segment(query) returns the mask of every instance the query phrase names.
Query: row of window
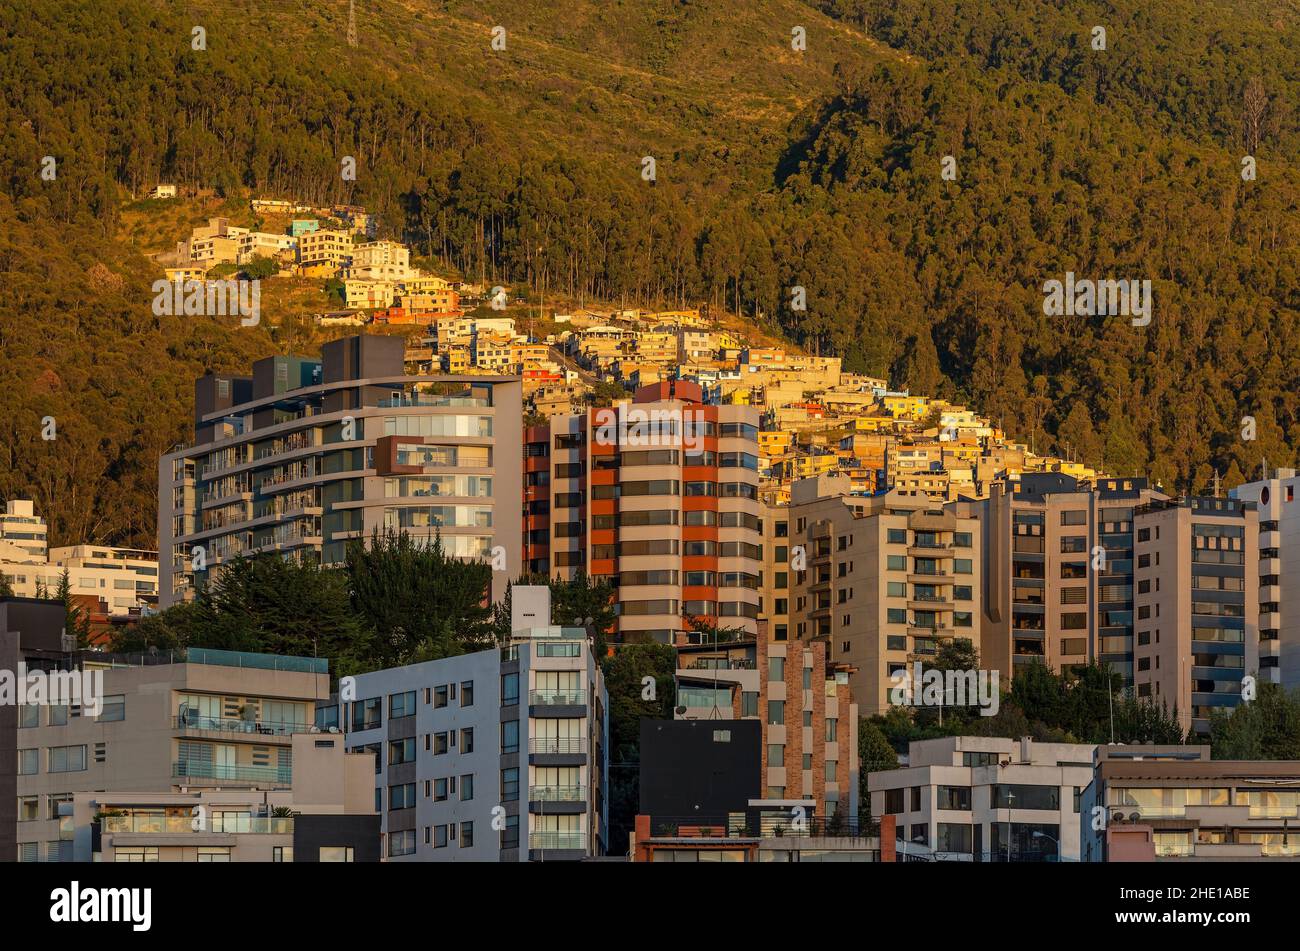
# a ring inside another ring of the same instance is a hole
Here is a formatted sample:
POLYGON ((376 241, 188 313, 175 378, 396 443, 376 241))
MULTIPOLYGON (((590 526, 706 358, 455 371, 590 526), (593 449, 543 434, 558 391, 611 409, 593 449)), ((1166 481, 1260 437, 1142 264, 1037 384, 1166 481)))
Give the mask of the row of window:
MULTIPOLYGON (((382 726, 383 697, 377 697, 352 702, 352 731, 376 729, 382 726)), ((416 690, 411 690, 388 695, 388 715, 390 720, 416 715, 416 690)), ((423 688, 423 702, 436 708, 442 708, 457 700, 458 684, 452 683, 423 688)), ((472 706, 474 702, 474 682, 470 680, 459 683, 459 706, 464 707, 472 706)))
MULTIPOLYGON (((48 710, 45 726, 58 726, 67 725, 70 719, 86 716, 81 705, 55 705, 23 704, 18 708, 18 728, 36 728, 41 726, 41 708, 48 710)), ((96 722, 112 722, 125 720, 125 695, 109 695, 102 698, 99 716, 93 717, 96 722)))

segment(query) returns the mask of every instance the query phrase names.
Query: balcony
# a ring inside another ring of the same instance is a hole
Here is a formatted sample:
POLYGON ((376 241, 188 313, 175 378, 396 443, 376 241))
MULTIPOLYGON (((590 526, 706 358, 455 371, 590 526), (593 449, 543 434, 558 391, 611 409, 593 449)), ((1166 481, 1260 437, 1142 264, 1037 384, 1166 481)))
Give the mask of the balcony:
POLYGON ((583 859, 587 856, 587 834, 583 832, 548 832, 530 832, 529 839, 530 860, 571 860, 575 861, 583 859))
POLYGON ((289 736, 293 734, 309 732, 313 729, 314 724, 306 723, 204 717, 191 714, 185 714, 171 718, 173 729, 196 732, 212 732, 254 735, 259 737, 274 736, 289 736))
POLYGON ((290 817, 268 817, 232 816, 215 814, 203 825, 199 819, 189 816, 161 816, 151 815, 105 816, 102 820, 102 833, 107 834, 161 835, 216 834, 294 834, 294 819, 290 817))
POLYGON ((292 769, 273 766, 254 766, 222 765, 204 761, 185 760, 173 762, 172 777, 178 779, 214 782, 263 783, 286 786, 292 784, 292 769))
POLYGON ((575 690, 534 690, 529 692, 529 702, 531 706, 565 707, 580 706, 585 708, 586 698, 586 691, 581 689, 575 690))

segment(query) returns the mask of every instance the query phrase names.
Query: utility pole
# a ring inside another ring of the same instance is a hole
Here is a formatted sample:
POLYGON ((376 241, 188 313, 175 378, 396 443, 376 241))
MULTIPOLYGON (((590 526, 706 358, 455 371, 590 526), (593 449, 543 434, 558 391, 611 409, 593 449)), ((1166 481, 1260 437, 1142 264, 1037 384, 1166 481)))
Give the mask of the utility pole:
POLYGON ((349 46, 354 48, 358 46, 355 9, 355 0, 349 0, 348 22, 347 33, 347 42, 349 46))

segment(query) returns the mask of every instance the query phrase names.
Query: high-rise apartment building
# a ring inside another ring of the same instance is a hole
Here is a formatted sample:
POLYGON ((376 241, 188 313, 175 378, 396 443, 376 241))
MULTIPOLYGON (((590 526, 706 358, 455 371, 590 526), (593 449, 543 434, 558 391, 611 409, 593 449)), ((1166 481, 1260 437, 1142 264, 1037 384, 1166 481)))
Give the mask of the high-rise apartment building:
POLYGON ((1246 484, 1231 491, 1231 497, 1256 504, 1259 521, 1258 552, 1247 552, 1246 558, 1258 560, 1259 580, 1258 598, 1259 622, 1259 674, 1261 678, 1281 685, 1289 691, 1300 687, 1300 505, 1296 504, 1300 480, 1294 469, 1280 469, 1270 478, 1246 484))
POLYGON ((826 639, 830 661, 854 669, 849 683, 865 714, 886 712, 894 674, 907 666, 911 658, 935 655, 942 640, 965 638, 978 650, 982 643, 979 602, 983 560, 980 527, 976 515, 920 497, 889 492, 871 496, 851 495, 845 476, 821 476, 796 482, 791 489, 791 501, 782 518, 780 506, 768 509, 774 557, 786 548, 788 571, 773 561, 766 568, 775 586, 764 592, 764 606, 787 624, 789 640, 826 639))
POLYGON ((45 561, 48 553, 47 527, 44 519, 36 513, 34 503, 29 500, 10 500, 5 503, 4 511, 0 513, 0 552, 7 546, 12 546, 14 550, 9 557, 16 561, 45 561))
POLYGON ((530 428, 525 449, 526 563, 530 570, 568 579, 579 571, 612 581, 617 591, 616 640, 654 640, 666 643, 682 640, 691 618, 756 634, 763 553, 757 441, 758 410, 752 407, 704 405, 699 385, 683 381, 669 381, 640 388, 631 402, 578 415, 556 415, 547 425, 530 428))
POLYGON ((351 750, 375 753, 375 803, 382 816, 387 861, 542 861, 575 860, 603 854, 608 846, 608 695, 586 629, 548 626, 549 591, 546 587, 514 585, 511 593, 516 628, 508 646, 356 676, 355 699, 343 704, 340 718, 351 750))
POLYGON ((1097 661, 1133 683, 1134 508, 1165 496, 1149 487, 1144 479, 1100 479, 1093 485, 1062 474, 1024 473, 1017 482, 994 484, 989 499, 967 505, 981 514, 986 560, 984 576, 982 662, 1009 677, 1023 664, 1043 662, 1059 672, 1097 661))
POLYGON ((1259 514, 1253 501, 1191 496, 1173 500, 1155 500, 1136 509, 1134 517, 1135 542, 1134 591, 1136 641, 1134 650, 1136 695, 1177 711, 1183 728, 1206 734, 1214 710, 1228 711, 1241 701, 1242 678, 1259 674, 1260 566, 1271 566, 1272 559, 1259 561, 1259 514))
POLYGON ((348 542, 390 529, 430 542, 437 535, 448 555, 467 558, 504 557, 504 569, 494 572, 494 598, 503 595, 505 583, 521 567, 521 384, 516 378, 404 375, 402 338, 362 335, 326 343, 319 360, 277 356, 255 362, 252 377, 207 374, 195 382, 195 442, 162 456, 159 471, 160 602, 164 606, 193 597, 194 590, 235 557, 271 551, 289 559, 316 558, 328 566, 342 563, 348 542))

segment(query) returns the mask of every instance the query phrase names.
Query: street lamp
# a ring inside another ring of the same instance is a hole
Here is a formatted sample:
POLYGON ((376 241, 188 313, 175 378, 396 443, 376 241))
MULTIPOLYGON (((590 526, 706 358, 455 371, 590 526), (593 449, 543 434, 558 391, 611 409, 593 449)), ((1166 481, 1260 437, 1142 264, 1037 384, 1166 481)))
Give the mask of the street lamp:
POLYGON ((1008 801, 1007 812, 1006 861, 1010 863, 1010 852, 1011 836, 1010 832, 1011 826, 1011 811, 1014 800, 1014 793, 1008 791, 1007 800, 1008 801))
POLYGON ((1060 854, 1060 843, 1059 839, 1041 831, 1032 831, 1032 838, 1037 839, 1050 839, 1055 844, 1057 857, 1059 860, 1060 854))

